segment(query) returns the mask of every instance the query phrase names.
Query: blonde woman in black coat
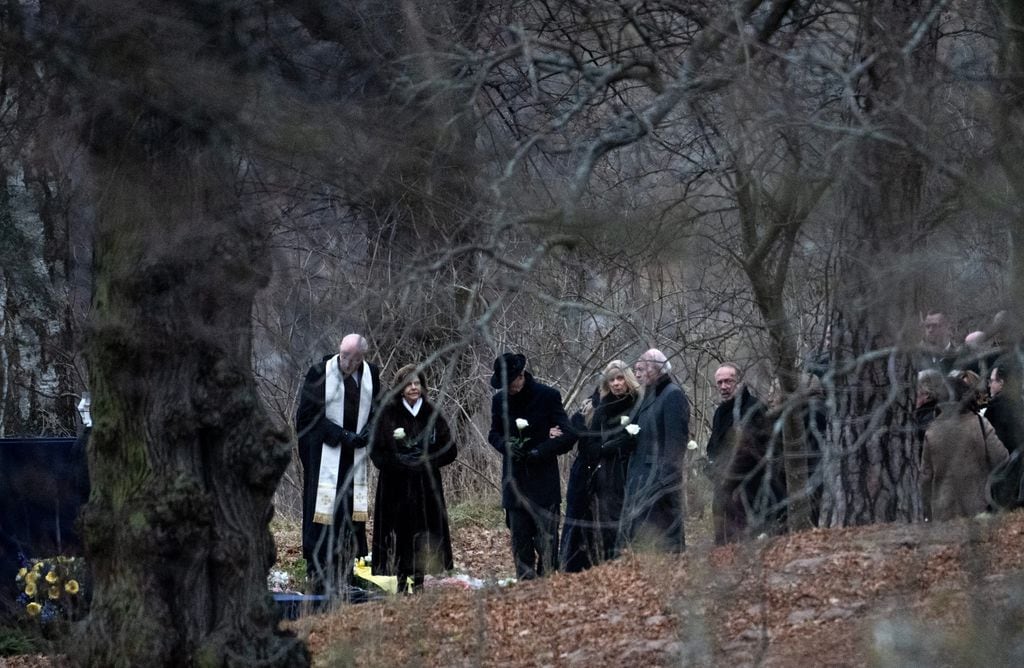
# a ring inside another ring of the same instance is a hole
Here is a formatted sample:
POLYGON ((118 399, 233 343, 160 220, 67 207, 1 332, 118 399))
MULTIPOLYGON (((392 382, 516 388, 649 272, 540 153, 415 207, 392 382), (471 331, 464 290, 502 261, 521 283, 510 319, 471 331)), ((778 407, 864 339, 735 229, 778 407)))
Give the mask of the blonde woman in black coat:
POLYGON ((589 400, 590 406, 573 419, 579 437, 576 459, 573 464, 568 484, 566 518, 561 547, 562 567, 565 572, 577 572, 617 556, 617 542, 629 456, 636 445, 636 437, 627 430, 631 412, 639 395, 639 383, 626 361, 614 360, 605 367, 596 397, 589 400))
POLYGON ((451 541, 440 468, 455 461, 457 449, 445 418, 426 397, 426 384, 423 374, 413 365, 408 365, 396 372, 394 387, 401 390, 381 410, 370 452, 370 458, 380 471, 375 498, 372 561, 372 570, 375 575, 396 575, 400 592, 406 591, 407 578, 411 578, 413 591, 421 590, 425 574, 439 573, 453 568, 451 541))

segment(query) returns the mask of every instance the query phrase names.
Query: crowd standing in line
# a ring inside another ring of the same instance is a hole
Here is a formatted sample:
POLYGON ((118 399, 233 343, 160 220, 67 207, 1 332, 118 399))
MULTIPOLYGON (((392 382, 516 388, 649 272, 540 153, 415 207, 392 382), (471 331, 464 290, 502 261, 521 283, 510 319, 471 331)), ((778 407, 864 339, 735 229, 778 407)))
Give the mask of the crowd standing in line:
POLYGON ((1021 397, 1020 373, 1022 360, 1019 349, 1007 343, 1014 326, 1006 311, 997 314, 989 331, 977 330, 969 333, 960 347, 953 346, 950 323, 944 312, 936 310, 926 315, 918 365, 915 421, 922 445, 920 487, 925 520, 941 520, 970 516, 995 508, 992 501, 993 475, 1019 447, 1024 430, 1024 404, 1021 397))
MULTIPOLYGON (((662 350, 650 349, 632 367, 621 359, 608 363, 593 394, 570 421, 558 390, 534 379, 524 355, 507 351, 494 360, 489 443, 502 458, 502 497, 517 579, 530 579, 562 569, 573 573, 618 556, 623 549, 685 550, 684 501, 686 448, 689 441, 689 401, 662 350), (557 458, 577 447, 567 489, 564 531, 560 540, 561 490, 557 458)), ((400 368, 387 391, 381 387, 378 367, 366 362, 367 340, 356 333, 343 337, 338 352, 310 368, 303 383, 296 420, 303 474, 303 551, 313 592, 343 592, 351 580, 353 559, 368 552, 365 529, 368 509, 367 458, 380 470, 374 514, 373 573, 396 576, 418 591, 426 575, 452 569, 452 549, 440 469, 456 460, 457 447, 447 422, 427 397, 427 384, 416 364, 400 368)), ((989 475, 1024 443, 1024 406, 1020 354, 1005 344, 1011 326, 1005 314, 998 315, 990 332, 972 331, 961 347, 954 346, 949 319, 939 310, 924 316, 922 340, 913 362, 917 369, 913 427, 921 447, 921 491, 925 519, 939 520, 972 515, 991 507, 989 475)), ((760 401, 745 382, 739 364, 723 362, 714 373, 720 401, 713 416, 704 469, 713 486, 714 541, 721 545, 756 533, 785 531, 786 491, 780 426, 788 411, 799 411, 808 459, 812 520, 817 523, 820 500, 819 462, 828 422, 819 375, 828 365, 820 358, 801 379, 800 402, 760 401)))

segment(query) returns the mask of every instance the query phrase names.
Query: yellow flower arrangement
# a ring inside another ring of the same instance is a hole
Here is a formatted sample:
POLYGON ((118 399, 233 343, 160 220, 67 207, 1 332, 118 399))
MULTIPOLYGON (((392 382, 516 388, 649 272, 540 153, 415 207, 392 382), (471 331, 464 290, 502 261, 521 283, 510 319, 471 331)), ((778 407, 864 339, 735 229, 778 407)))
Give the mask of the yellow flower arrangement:
POLYGON ((62 556, 30 560, 21 555, 21 566, 14 578, 22 590, 16 601, 23 607, 26 615, 44 626, 54 623, 60 624, 82 618, 87 612, 88 600, 80 595, 82 587, 80 578, 85 574, 85 563, 79 558, 62 556))

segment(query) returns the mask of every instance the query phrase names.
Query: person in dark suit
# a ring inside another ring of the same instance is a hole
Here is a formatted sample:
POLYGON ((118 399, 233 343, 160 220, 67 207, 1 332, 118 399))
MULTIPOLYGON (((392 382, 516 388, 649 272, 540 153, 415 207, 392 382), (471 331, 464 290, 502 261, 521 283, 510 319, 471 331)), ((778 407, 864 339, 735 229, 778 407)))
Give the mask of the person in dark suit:
POLYGON ((993 366, 988 381, 988 391, 991 397, 985 410, 984 416, 991 424, 1000 440, 1009 452, 1020 449, 1024 442, 1024 401, 1021 396, 1021 380, 1015 373, 1016 365, 993 366))
POLYGON ((520 354, 505 353, 495 360, 491 386, 499 391, 493 396, 488 441, 502 457, 502 501, 511 535, 516 572, 519 579, 531 579, 556 570, 558 563, 558 529, 560 517, 561 491, 557 457, 571 450, 576 438, 557 390, 535 380, 526 369, 526 357, 520 354))
POLYGON ((643 386, 644 394, 633 414, 632 421, 639 429, 636 433, 636 448, 630 458, 626 475, 625 496, 621 520, 621 543, 625 546, 679 552, 685 549, 684 512, 685 455, 689 434, 689 404, 685 393, 670 375, 671 365, 661 350, 651 349, 642 355, 634 367, 637 379, 643 386))
POLYGON ((937 369, 946 374, 951 371, 959 354, 958 348, 953 343, 951 323, 944 312, 937 310, 928 310, 922 322, 922 339, 914 361, 915 367, 918 371, 931 368, 937 369))

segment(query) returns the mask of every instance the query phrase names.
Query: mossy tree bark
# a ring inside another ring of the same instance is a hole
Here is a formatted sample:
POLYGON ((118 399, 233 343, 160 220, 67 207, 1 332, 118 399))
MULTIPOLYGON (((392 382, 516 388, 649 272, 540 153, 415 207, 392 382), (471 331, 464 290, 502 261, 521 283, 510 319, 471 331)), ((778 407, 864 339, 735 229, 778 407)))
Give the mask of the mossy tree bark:
POLYGON ((267 280, 269 269, 260 222, 245 214, 237 195, 232 128, 244 90, 239 88, 246 53, 239 40, 244 12, 232 3, 145 2, 128 5, 101 2, 78 5, 76 35, 85 35, 77 51, 85 66, 71 71, 88 120, 85 132, 95 180, 96 229, 92 328, 86 340, 96 419, 88 451, 93 493, 80 519, 95 587, 91 613, 78 630, 74 656, 81 664, 111 666, 254 665, 307 665, 309 655, 300 640, 278 628, 265 580, 275 555, 268 524, 273 512, 272 495, 291 455, 287 435, 273 427, 259 404, 251 371, 251 309, 255 293, 267 280))
MULTIPOLYGON (((1021 202, 1024 197, 1024 168, 1020 160, 1022 128, 1024 128, 1024 26, 1024 5, 1013 0, 996 0, 997 25, 999 29, 999 59, 1002 88, 997 111, 997 152, 999 163, 1007 175, 1014 190, 1014 200, 1009 207, 1008 216, 1016 222, 1009 229, 1009 263, 1010 267, 1008 304, 1018 326, 1024 316, 1024 207, 1021 202)), ((1018 344, 1024 332, 1017 331, 1012 333, 1018 344)))
POLYGON ((920 450, 913 421, 913 369, 909 352, 919 336, 915 304, 923 284, 937 294, 942 286, 926 285, 927 278, 901 260, 916 249, 915 241, 932 222, 919 214, 928 176, 925 161, 916 150, 926 139, 921 129, 930 126, 928 84, 935 68, 935 26, 925 21, 932 6, 917 0, 887 0, 864 8, 860 17, 858 61, 873 60, 861 78, 856 113, 850 113, 850 124, 865 130, 866 138, 855 145, 850 161, 861 176, 847 193, 848 219, 847 248, 840 266, 842 286, 832 330, 832 370, 823 381, 835 411, 824 454, 825 484, 821 525, 839 526, 920 519, 921 509, 918 481, 920 450), (870 134, 890 132, 906 144, 897 147, 870 134))

